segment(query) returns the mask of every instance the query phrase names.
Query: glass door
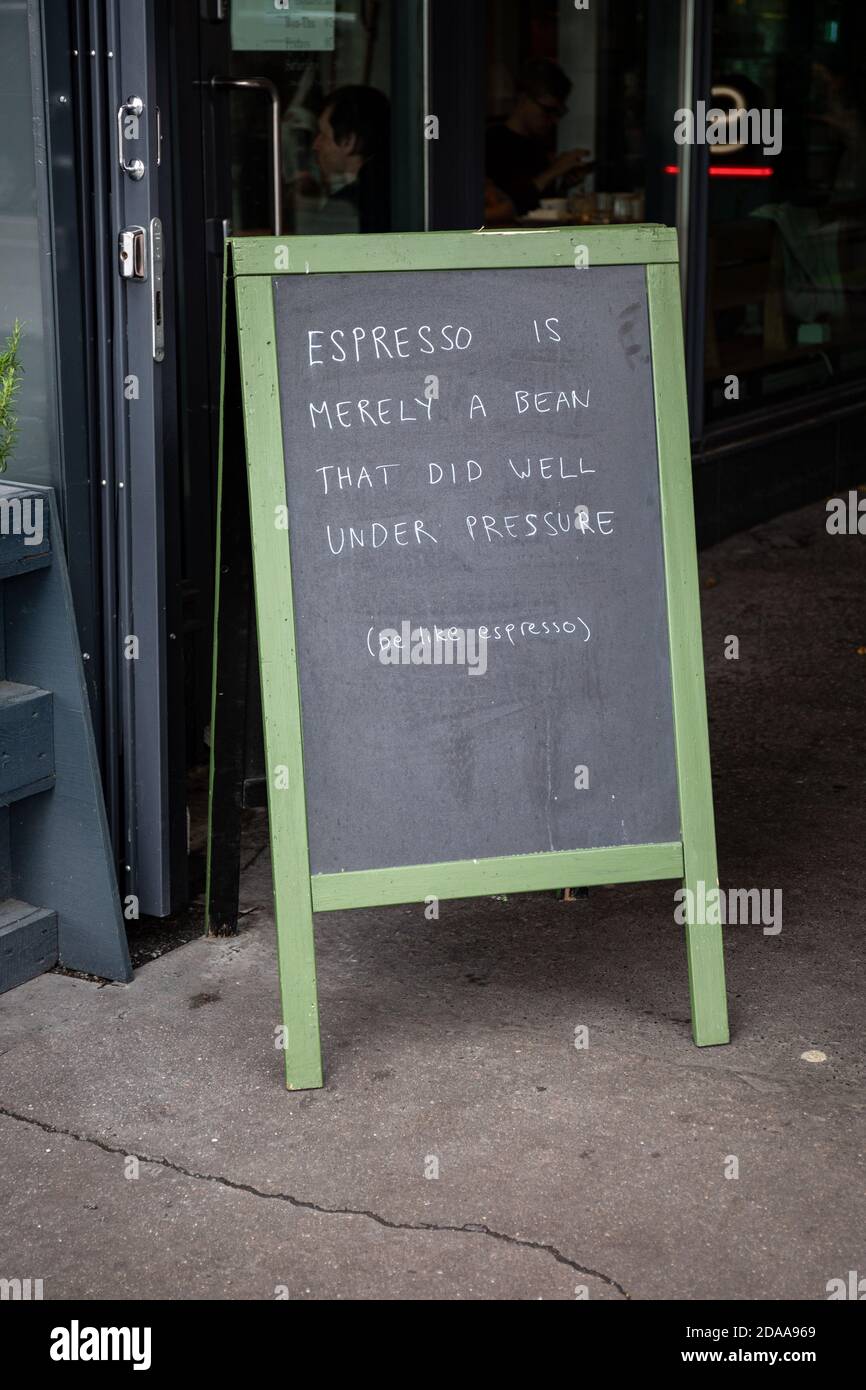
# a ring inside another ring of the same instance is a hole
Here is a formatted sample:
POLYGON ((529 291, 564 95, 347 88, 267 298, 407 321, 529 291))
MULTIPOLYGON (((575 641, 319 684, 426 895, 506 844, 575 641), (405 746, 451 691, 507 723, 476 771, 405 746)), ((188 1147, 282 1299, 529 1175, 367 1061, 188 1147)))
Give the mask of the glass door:
POLYGON ((387 231, 392 229, 391 190, 392 81, 395 4, 372 0, 352 0, 337 6, 333 0, 305 0, 304 4, 276 7, 261 0, 233 0, 229 17, 230 47, 228 70, 211 78, 217 90, 223 90, 229 109, 229 147, 222 153, 230 169, 232 190, 231 224, 234 233, 316 234, 387 231))
MULTIPOLYGON (((170 78, 171 110, 165 129, 172 148, 177 310, 179 473, 177 493, 182 576, 187 794, 190 811, 192 889, 197 889, 204 835, 212 664, 212 612, 224 250, 226 236, 322 234, 421 229, 424 225, 423 0, 222 0, 177 5, 161 0, 166 28, 160 62, 170 78)), ((257 693, 250 681, 246 802, 263 800, 257 693)))

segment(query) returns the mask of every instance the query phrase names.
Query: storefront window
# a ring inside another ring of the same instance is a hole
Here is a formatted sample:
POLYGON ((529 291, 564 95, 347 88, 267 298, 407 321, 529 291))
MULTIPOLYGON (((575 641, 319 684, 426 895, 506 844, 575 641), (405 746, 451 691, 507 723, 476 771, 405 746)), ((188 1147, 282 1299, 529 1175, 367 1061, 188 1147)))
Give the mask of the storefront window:
POLYGON ((648 12, 656 7, 638 0, 578 8, 569 0, 505 0, 487 6, 487 123, 485 149, 485 224, 516 225, 634 222, 660 216, 655 150, 651 151, 654 123, 647 107, 648 79, 660 45, 667 45, 663 26, 649 25, 648 12))
POLYGON ((280 231, 289 234, 318 234, 391 230, 391 60, 392 4, 373 0, 309 0, 302 6, 275 7, 272 0, 234 0, 231 7, 232 79, 236 82, 264 79, 273 86, 235 87, 231 93, 231 145, 234 231, 238 234, 262 234, 274 230, 274 164, 277 160, 283 203, 280 231), (275 94, 279 102, 279 142, 274 142, 272 101, 275 94))
POLYGON ((866 371, 866 74, 864 70, 866 7, 858 0, 716 0, 713 39, 713 105, 782 113, 778 153, 764 143, 709 149, 709 208, 705 376, 707 419, 731 419, 732 411, 772 404, 815 386, 844 382, 866 371))

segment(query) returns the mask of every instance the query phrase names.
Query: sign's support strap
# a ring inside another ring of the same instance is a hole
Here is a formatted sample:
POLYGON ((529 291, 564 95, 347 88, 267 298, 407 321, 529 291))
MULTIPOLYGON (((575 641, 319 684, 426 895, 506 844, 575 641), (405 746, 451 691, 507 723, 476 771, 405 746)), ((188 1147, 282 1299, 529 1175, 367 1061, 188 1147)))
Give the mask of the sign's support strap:
POLYGON ((206 933, 213 936, 236 935, 238 924, 243 794, 246 760, 247 699, 250 632, 253 620, 250 537, 236 317, 232 281, 224 280, 223 339, 216 532, 213 668, 210 739, 209 816, 206 897, 206 933))

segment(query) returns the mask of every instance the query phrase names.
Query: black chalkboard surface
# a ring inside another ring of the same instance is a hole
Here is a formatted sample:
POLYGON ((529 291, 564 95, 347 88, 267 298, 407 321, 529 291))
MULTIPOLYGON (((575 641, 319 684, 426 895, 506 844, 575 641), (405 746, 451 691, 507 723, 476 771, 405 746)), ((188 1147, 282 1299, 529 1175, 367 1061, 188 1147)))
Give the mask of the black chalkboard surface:
POLYGON ((645 270, 642 266, 600 267, 578 273, 573 267, 284 277, 274 281, 280 395, 300 679, 310 861, 312 874, 601 846, 665 842, 680 838, 645 270), (461 664, 433 664, 438 637, 443 659, 448 645, 461 664))

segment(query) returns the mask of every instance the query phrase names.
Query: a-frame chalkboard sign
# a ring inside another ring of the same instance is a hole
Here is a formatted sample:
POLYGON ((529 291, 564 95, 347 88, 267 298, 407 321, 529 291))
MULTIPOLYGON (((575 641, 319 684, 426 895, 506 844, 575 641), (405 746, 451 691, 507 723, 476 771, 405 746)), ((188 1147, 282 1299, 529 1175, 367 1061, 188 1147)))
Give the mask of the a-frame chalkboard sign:
MULTIPOLYGON (((676 236, 671 228, 640 227, 234 240, 227 261, 227 315, 221 491, 235 526, 244 509, 229 487, 245 447, 280 979, 289 1089, 322 1085, 312 914, 323 910, 647 880, 678 880, 682 883, 694 1040, 702 1046, 728 1041, 721 927, 699 918, 717 875, 701 641, 676 236)), ((212 789, 238 748, 220 707, 247 642, 224 563, 212 742, 212 789)), ((211 828, 209 894, 221 861, 211 828)))

